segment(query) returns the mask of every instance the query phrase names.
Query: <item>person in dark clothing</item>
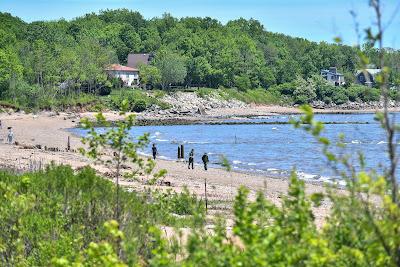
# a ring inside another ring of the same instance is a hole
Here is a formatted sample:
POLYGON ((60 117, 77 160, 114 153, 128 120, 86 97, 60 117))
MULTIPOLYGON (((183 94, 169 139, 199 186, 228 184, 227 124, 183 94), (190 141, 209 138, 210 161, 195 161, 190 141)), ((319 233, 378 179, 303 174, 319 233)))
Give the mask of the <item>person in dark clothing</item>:
POLYGON ((155 161, 158 152, 156 147, 154 143, 153 143, 152 148, 152 152, 153 158, 155 161))
POLYGON ((207 170, 207 165, 209 161, 209 159, 207 153, 204 153, 203 157, 202 155, 202 160, 204 165, 204 169, 207 170))
POLYGON ((193 148, 189 154, 189 158, 188 169, 190 169, 190 165, 193 170, 194 168, 194 150, 193 148))

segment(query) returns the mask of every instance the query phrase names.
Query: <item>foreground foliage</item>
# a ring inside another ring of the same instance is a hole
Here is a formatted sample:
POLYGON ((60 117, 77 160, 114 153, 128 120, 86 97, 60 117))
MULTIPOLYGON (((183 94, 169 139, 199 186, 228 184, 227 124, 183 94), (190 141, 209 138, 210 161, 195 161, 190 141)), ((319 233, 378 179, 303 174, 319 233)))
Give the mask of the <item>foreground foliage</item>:
MULTIPOLYGON (((109 228, 101 226, 113 218, 115 211, 115 198, 116 186, 111 182, 97 176, 92 169, 86 168, 76 173, 68 166, 53 166, 42 172, 18 175, 0 172, 0 266, 48 266, 54 257, 73 262, 79 259, 84 250, 102 249, 91 246, 91 242, 112 241, 107 235, 109 228)), ((202 203, 186 192, 179 194, 158 192, 130 193, 121 189, 120 196, 120 229, 124 235, 124 252, 118 255, 129 265, 139 262, 146 262, 153 257, 151 252, 154 248, 153 238, 150 229, 160 225, 192 225, 186 220, 173 215, 174 213, 187 215, 194 214, 202 214, 204 209, 202 203)), ((115 246, 121 239, 110 242, 115 246)), ((104 252, 99 252, 91 257, 96 257, 104 252)))

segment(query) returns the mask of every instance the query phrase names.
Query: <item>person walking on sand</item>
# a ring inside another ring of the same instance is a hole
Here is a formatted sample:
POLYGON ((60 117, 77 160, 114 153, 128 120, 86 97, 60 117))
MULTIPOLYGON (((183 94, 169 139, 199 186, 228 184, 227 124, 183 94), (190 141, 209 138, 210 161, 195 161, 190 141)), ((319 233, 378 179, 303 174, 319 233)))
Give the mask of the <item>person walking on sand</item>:
POLYGON ((7 136, 7 140, 8 144, 12 144, 13 142, 14 134, 11 127, 8 128, 9 131, 7 136))
POLYGON ((194 168, 194 150, 193 148, 189 154, 189 156, 188 169, 190 169, 190 165, 193 170, 194 168))
POLYGON ((202 159, 204 166, 204 168, 207 172, 207 165, 209 161, 209 159, 207 153, 204 153, 202 157, 202 159))
POLYGON ((158 153, 157 149, 154 143, 153 142, 152 149, 153 160, 156 160, 156 157, 158 153))

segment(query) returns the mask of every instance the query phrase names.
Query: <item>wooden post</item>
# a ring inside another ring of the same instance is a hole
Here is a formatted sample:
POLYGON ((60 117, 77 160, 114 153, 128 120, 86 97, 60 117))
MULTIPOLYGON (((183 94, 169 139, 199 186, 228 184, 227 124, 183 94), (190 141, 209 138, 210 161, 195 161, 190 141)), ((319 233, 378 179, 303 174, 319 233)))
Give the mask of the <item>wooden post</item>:
POLYGON ((181 157, 183 160, 184 156, 184 145, 181 145, 181 157))
POLYGON ((177 154, 179 160, 181 157, 181 150, 179 145, 178 148, 178 156, 177 154))
POLYGON ((205 196, 205 201, 206 213, 206 215, 208 210, 208 206, 207 191, 207 178, 205 178, 204 182, 205 196))

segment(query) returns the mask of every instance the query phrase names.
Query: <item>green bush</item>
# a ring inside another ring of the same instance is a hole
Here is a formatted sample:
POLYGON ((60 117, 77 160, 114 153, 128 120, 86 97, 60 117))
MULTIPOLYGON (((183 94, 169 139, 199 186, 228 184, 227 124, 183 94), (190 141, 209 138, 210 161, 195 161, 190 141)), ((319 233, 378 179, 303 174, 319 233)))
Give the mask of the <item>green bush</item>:
POLYGON ((400 101, 400 91, 397 89, 393 89, 389 90, 389 96, 391 99, 396 101, 400 101))
POLYGON ((381 93, 380 95, 380 90, 375 88, 365 87, 364 88, 360 93, 360 99, 365 102, 375 101, 379 101, 380 99, 381 93))
POLYGON ((110 94, 112 90, 113 84, 112 86, 111 82, 107 81, 103 86, 101 86, 98 92, 99 95, 102 96, 106 96, 110 94))
POLYGON ((157 90, 151 92, 138 89, 131 89, 125 88, 118 90, 113 90, 109 97, 104 100, 109 107, 111 109, 115 110, 119 110, 123 101, 127 100, 129 104, 129 110, 139 112, 143 111, 148 107, 152 105, 158 105, 161 109, 165 109, 170 108, 168 104, 160 100, 165 94, 163 91, 157 90))
MULTIPOLYGON (((0 266, 49 266, 53 258, 62 258, 72 261, 77 260, 81 251, 89 247, 91 242, 100 242, 104 237, 101 225, 114 217, 115 192, 116 188, 112 181, 96 176, 94 169, 86 168, 76 173, 68 166, 52 166, 41 172, 17 175, 4 172, 0 172, 0 266)), ((126 250, 123 256, 124 260, 131 262, 146 261, 152 257, 153 244, 150 229, 156 225, 181 225, 180 220, 172 213, 191 214, 199 214, 203 212, 205 206, 186 193, 176 194, 166 194, 158 193, 152 198, 152 192, 138 193, 122 190, 120 194, 122 206, 120 228, 126 238, 124 246, 126 250), (162 206, 159 201, 154 202, 149 199, 162 199, 162 206)))
POLYGON ((234 83, 236 87, 239 91, 245 91, 251 88, 251 81, 249 77, 247 76, 235 76, 234 79, 234 83))
POLYGON ((146 110, 147 106, 146 101, 142 99, 140 99, 136 101, 135 100, 132 110, 136 112, 141 112, 145 110, 146 110))
POLYGON ((346 90, 345 88, 337 87, 332 96, 332 101, 336 104, 338 105, 343 104, 349 101, 349 97, 346 94, 346 90))

